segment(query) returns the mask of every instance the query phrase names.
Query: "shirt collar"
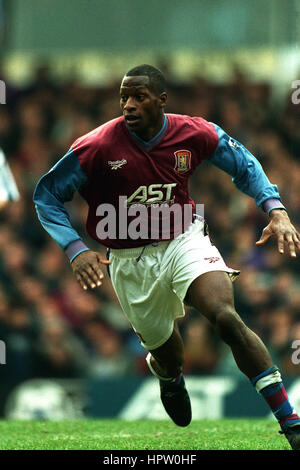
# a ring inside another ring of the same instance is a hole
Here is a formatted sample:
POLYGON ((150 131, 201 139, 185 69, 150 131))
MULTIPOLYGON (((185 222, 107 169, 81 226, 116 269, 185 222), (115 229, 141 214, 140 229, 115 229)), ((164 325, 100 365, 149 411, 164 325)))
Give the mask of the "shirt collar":
POLYGON ((148 141, 145 141, 138 136, 138 135, 133 132, 129 131, 132 137, 135 139, 139 146, 141 146, 144 150, 149 151, 157 145, 163 138, 167 130, 168 126, 168 120, 165 114, 164 115, 164 119, 163 124, 159 132, 152 138, 148 141))

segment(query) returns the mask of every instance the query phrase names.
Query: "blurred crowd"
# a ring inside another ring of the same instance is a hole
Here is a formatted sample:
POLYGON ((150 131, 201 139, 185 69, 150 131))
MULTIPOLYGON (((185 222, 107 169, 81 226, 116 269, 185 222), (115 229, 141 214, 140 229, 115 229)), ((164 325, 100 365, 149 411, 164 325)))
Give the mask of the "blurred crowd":
MULTIPOLYGON (((65 153, 76 138, 120 114, 118 96, 120 83, 115 81, 104 87, 86 87, 74 78, 61 82, 52 78, 51 69, 43 65, 37 68, 31 86, 16 88, 1 75, 7 86, 7 104, 0 106, 0 147, 4 150, 21 193, 20 201, 7 206, 0 214, 0 339, 6 342, 7 367, 0 367, 0 376, 16 382, 35 377, 79 378, 84 377, 112 377, 118 375, 149 375, 145 360, 145 352, 122 313, 108 277, 101 288, 94 292, 84 292, 73 277, 69 263, 61 250, 41 227, 32 202, 32 195, 37 181, 65 153)), ((262 337, 284 375, 298 376, 300 366, 292 363, 292 342, 300 337, 300 255, 295 259, 278 254, 275 241, 270 239, 264 247, 256 247, 255 243, 269 218, 255 206, 254 201, 237 190, 228 175, 206 162, 194 173, 191 182, 191 194, 196 202, 205 204, 205 216, 209 225, 211 237, 229 265, 242 271, 235 283, 235 299, 237 310, 249 326, 262 337)), ((167 112, 201 116, 218 124, 233 137, 244 144, 261 162, 271 182, 277 184, 294 225, 300 228, 300 125, 300 106, 292 104, 289 89, 284 100, 278 102, 269 83, 254 83, 235 68, 230 84, 215 84, 205 80, 200 74, 186 83, 177 83, 165 66, 169 87, 169 101, 167 112)), ((228 349, 215 335, 206 319, 192 309, 187 309, 185 318, 179 322, 186 349, 185 374, 239 374, 228 349)), ((104 248, 89 240, 84 228, 86 203, 77 196, 67 205, 72 223, 90 247, 105 253, 104 248)))

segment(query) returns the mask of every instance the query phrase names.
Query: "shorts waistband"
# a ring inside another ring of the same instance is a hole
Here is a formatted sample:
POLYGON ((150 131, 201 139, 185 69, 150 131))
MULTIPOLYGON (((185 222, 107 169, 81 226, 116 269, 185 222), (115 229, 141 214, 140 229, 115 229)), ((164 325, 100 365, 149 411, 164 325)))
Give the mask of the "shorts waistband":
POLYGON ((150 254, 162 248, 167 246, 172 240, 166 240, 168 241, 163 241, 155 242, 145 245, 133 248, 117 249, 110 249, 110 253, 114 256, 118 258, 124 258, 139 257, 142 251, 144 255, 150 254))
MULTIPOLYGON (((132 258, 136 257, 138 261, 142 255, 150 254, 154 252, 158 249, 166 248, 170 242, 171 242, 175 239, 170 239, 170 240, 154 242, 134 248, 116 249, 109 248, 109 253, 113 254, 116 258, 132 258)), ((200 222, 205 223, 203 217, 195 214, 193 216, 193 223, 200 222)), ((184 235, 185 231, 182 235, 180 236, 184 235)))

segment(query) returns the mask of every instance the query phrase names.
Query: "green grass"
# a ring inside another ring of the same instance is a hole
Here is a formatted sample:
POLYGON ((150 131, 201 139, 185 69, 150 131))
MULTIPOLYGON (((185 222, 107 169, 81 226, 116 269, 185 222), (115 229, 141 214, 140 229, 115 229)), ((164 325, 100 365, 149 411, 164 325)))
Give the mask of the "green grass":
POLYGON ((49 422, 51 421, 0 421, 0 450, 180 450, 286 450, 291 449, 284 436, 278 434, 278 425, 273 421, 254 419, 223 419, 221 420, 212 420, 194 421, 186 428, 179 428, 169 421, 153 421, 145 420, 129 422, 120 420, 92 420, 49 422))

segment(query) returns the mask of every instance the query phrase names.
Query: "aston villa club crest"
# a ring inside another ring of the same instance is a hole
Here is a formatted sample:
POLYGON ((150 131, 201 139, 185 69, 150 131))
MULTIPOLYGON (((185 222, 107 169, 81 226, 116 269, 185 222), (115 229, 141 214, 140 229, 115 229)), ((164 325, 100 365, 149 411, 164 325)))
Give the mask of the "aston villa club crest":
POLYGON ((191 169, 191 152, 188 150, 179 150, 175 152, 174 151, 175 159, 175 165, 174 170, 178 173, 180 174, 185 173, 191 169))

